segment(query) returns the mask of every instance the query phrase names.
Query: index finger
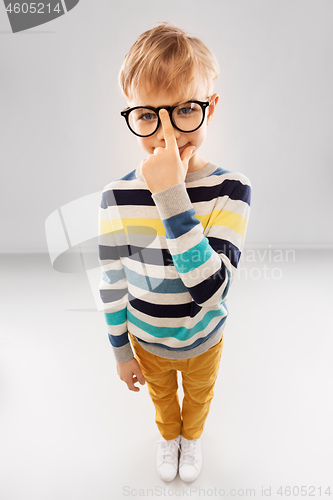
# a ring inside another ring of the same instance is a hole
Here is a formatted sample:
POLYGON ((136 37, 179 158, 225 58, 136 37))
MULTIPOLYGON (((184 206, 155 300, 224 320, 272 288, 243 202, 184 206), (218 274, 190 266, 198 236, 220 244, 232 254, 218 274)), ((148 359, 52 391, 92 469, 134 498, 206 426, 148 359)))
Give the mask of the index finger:
POLYGON ((160 117, 162 125, 164 136, 166 143, 166 148, 174 148, 174 149, 178 148, 177 145, 176 139, 174 133, 173 126, 170 119, 169 114, 165 109, 161 109, 159 112, 160 117))

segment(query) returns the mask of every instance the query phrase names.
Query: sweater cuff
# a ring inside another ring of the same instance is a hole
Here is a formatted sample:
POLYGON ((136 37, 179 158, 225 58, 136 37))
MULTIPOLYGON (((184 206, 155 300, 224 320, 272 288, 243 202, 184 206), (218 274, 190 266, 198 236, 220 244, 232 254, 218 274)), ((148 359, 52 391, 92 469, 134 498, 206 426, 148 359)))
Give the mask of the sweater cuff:
POLYGON ((155 204, 158 209, 161 219, 164 220, 169 218, 175 215, 185 212, 193 208, 191 201, 187 192, 185 182, 181 182, 166 189, 153 194, 152 195, 155 204))
POLYGON ((130 361, 134 357, 130 342, 129 342, 124 345, 120 347, 116 347, 112 346, 114 353, 115 358, 117 362, 122 363, 130 361))

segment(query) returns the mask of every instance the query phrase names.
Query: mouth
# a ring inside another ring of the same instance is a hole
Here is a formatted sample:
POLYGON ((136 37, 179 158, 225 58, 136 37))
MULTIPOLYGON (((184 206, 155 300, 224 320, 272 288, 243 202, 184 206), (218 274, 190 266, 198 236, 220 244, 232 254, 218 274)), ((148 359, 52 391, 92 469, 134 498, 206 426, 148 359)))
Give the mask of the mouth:
POLYGON ((190 145, 190 142, 186 143, 184 146, 180 147, 179 148, 179 154, 181 154, 184 150, 186 147, 190 145))

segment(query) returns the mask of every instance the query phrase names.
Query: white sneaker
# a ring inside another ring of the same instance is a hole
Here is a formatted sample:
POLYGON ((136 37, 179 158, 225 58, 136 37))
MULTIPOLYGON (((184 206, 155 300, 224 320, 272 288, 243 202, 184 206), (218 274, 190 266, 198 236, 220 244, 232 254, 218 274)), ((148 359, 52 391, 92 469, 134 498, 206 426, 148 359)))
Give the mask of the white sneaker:
POLYGON ((199 476, 202 466, 201 437, 197 439, 193 440, 188 440, 182 436, 180 442, 181 450, 179 466, 179 474, 182 480, 186 482, 190 482, 194 480, 199 476))
POLYGON ((176 477, 178 470, 178 457, 180 438, 180 434, 178 437, 172 440, 166 440, 162 437, 158 442, 159 444, 157 454, 156 462, 157 472, 161 479, 167 482, 171 481, 176 477))

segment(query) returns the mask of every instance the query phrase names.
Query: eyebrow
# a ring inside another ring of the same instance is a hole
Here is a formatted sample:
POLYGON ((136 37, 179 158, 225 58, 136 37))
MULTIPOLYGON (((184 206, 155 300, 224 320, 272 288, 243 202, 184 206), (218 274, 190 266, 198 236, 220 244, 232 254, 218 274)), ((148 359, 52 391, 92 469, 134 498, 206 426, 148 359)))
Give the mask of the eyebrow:
POLYGON ((153 106, 149 104, 142 104, 134 106, 129 107, 129 106, 125 109, 127 110, 132 108, 133 107, 141 107, 146 108, 144 107, 150 108, 154 108, 156 109, 160 107, 173 107, 183 103, 185 103, 196 99, 189 99, 185 101, 182 100, 172 105, 165 105, 157 106, 153 106))
MULTIPOLYGON (((175 104, 172 106, 164 105, 157 107, 152 106, 148 104, 148 105, 141 104, 141 105, 132 106, 128 106, 122 111, 127 111, 133 108, 141 107, 144 108, 154 108, 154 109, 166 107, 175 107, 182 103, 186 103, 191 101, 195 101, 198 99, 192 98, 185 101, 179 101, 175 104)), ((205 98, 210 102, 212 95, 208 96, 205 98)))

